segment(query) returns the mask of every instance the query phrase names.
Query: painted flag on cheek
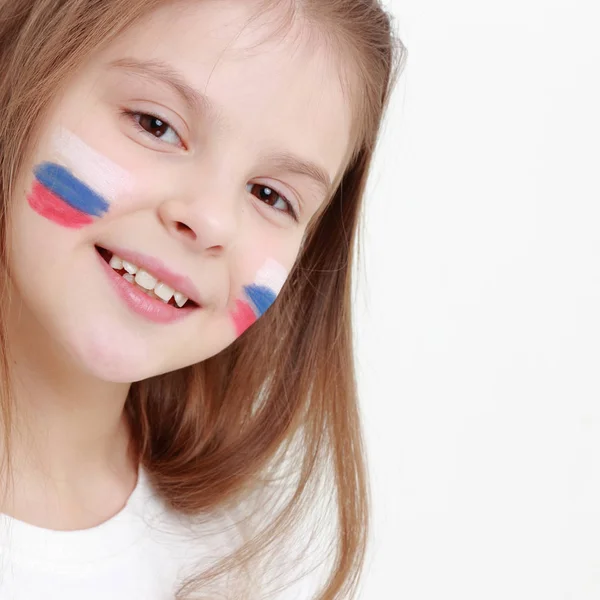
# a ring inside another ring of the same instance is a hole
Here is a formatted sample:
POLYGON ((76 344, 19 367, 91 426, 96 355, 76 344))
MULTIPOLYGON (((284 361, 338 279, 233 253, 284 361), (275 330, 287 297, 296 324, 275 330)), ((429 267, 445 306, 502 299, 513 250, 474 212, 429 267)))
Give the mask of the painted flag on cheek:
POLYGON ((241 335, 244 331, 266 312, 269 307, 273 304, 287 277, 287 270, 274 259, 268 259, 256 275, 255 283, 244 286, 244 298, 236 300, 236 307, 232 315, 237 335, 241 335))
POLYGON ((246 296, 248 297, 257 316, 258 317, 262 316, 275 300, 276 298, 276 293, 266 286, 250 285, 244 288, 246 296))
POLYGON ((60 164, 49 162, 43 162, 34 168, 35 181, 28 197, 29 204, 37 213, 62 226, 76 228, 92 223, 94 217, 101 217, 109 210, 109 203, 100 195, 78 178, 68 169, 60 164))
POLYGON ((244 293, 245 299, 236 299, 236 309, 232 316, 236 327, 236 331, 238 336, 242 333, 260 317, 261 317, 276 299, 276 293, 268 287, 253 285, 244 286, 244 293))
POLYGON ((64 127, 59 127, 52 136, 49 151, 56 160, 40 162, 33 170, 35 179, 28 197, 29 204, 37 213, 60 225, 71 228, 79 228, 106 214, 111 203, 119 197, 130 197, 135 187, 135 181, 132 174, 116 163, 107 156, 90 146, 77 135, 64 127))

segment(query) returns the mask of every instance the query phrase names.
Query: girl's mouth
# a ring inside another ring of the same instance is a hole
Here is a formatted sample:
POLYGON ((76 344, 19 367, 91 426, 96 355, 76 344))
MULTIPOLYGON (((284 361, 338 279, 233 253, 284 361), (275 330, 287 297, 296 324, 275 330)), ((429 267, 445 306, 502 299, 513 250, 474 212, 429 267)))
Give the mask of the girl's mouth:
POLYGON ((172 288, 163 282, 159 280, 150 273, 134 264, 126 261, 117 256, 111 251, 96 245, 95 248, 97 252, 104 261, 115 273, 121 277, 137 290, 141 291, 150 298, 177 309, 184 309, 199 308, 198 304, 194 301, 188 298, 182 293, 172 288))

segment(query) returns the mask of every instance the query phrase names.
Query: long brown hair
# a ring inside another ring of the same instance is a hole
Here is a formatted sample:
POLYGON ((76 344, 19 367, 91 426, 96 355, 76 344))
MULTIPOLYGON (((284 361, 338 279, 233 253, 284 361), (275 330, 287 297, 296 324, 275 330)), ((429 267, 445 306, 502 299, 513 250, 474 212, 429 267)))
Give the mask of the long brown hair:
MULTIPOLYGON (((361 90, 355 90, 356 144, 334 195, 309 229, 295 265, 277 301, 261 319, 225 350, 202 363, 132 384, 126 404, 135 449, 157 492, 171 509, 192 517, 222 506, 243 517, 238 521, 243 543, 208 570, 196 574, 181 587, 176 597, 216 598, 208 585, 233 572, 258 572, 267 577, 269 557, 286 555, 290 560, 281 573, 292 573, 292 564, 309 564, 309 551, 315 564, 325 565, 326 579, 316 597, 322 600, 353 597, 364 564, 369 528, 369 488, 355 380, 351 318, 351 278, 364 190, 380 126, 395 75, 401 73, 407 50, 393 35, 389 16, 375 0, 305 0, 289 3, 337 40, 340 51, 351 59, 361 90), (310 540, 290 542, 294 530, 314 519, 310 540), (318 555, 314 535, 324 536, 325 554, 318 555), (331 533, 322 533, 331 521, 336 523, 331 533), (333 511, 328 521, 318 516, 333 511), (269 502, 280 501, 277 510, 269 502)), ((34 145, 36 132, 59 88, 90 54, 165 0, 0 0, 0 245, 3 294, 7 289, 9 243, 8 208, 23 161, 34 145)), ((0 405, 4 434, 4 468, 10 468, 10 437, 14 406, 11 397, 5 314, 0 315, 0 360, 3 372, 0 405)), ((228 588, 229 597, 241 598, 246 593, 228 588)), ((269 597, 259 585, 258 597, 269 597)))

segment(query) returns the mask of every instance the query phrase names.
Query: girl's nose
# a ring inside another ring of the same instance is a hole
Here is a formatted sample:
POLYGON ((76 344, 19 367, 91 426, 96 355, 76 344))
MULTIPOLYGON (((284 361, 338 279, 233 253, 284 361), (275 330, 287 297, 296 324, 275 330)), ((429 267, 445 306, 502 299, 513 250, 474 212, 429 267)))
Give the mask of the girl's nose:
POLYGON ((179 197, 170 198, 161 203, 158 210, 160 219, 169 232, 192 251, 197 252, 223 253, 229 246, 235 234, 238 222, 238 216, 236 212, 237 203, 230 193, 227 199, 221 194, 214 196, 208 194, 187 199, 179 197))

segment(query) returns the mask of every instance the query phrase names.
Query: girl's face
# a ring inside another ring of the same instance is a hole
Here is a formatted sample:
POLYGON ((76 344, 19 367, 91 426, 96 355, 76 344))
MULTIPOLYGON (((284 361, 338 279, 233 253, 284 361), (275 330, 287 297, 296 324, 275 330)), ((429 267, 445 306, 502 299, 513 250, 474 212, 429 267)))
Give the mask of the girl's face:
POLYGON ((20 318, 28 320, 28 330, 56 342, 82 370, 109 381, 128 382, 171 371, 204 360, 228 346, 270 306, 292 268, 309 221, 331 193, 331 184, 344 168, 350 142, 351 116, 333 55, 297 25, 282 40, 269 35, 273 14, 254 20, 247 1, 206 1, 171 5, 153 13, 99 53, 77 73, 53 105, 33 155, 25 168, 12 209, 11 266, 20 318))

